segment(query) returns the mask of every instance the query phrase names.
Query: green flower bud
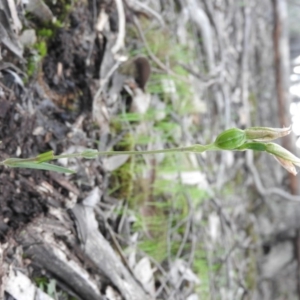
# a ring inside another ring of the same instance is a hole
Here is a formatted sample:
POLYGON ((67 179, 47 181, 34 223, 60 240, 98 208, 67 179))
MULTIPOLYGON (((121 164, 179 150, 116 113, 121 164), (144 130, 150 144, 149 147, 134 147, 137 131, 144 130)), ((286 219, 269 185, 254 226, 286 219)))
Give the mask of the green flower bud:
POLYGON ((288 160, 292 162, 296 165, 299 165, 300 167, 300 159, 286 149, 279 145, 274 143, 267 143, 266 146, 266 150, 267 152, 272 154, 283 159, 288 160))
POLYGON ((273 143, 269 143, 267 144, 266 145, 266 151, 271 154, 274 155, 275 159, 288 171, 295 175, 297 174, 296 170, 294 166, 295 165, 300 167, 300 158, 297 157, 293 154, 281 146, 277 144, 273 143))
POLYGON ((245 131, 237 128, 232 128, 222 132, 222 133, 218 135, 214 143, 214 145, 220 149, 225 150, 233 150, 241 146, 245 143, 246 139, 245 131))
POLYGON ((80 153, 81 157, 88 159, 93 159, 97 157, 98 155, 98 151, 94 149, 88 149, 86 150, 82 152, 81 151, 81 155, 80 153))
POLYGON ((260 142, 267 142, 290 134, 291 130, 291 126, 287 128, 279 128, 259 127, 252 127, 245 129, 246 139, 248 140, 252 140, 260 142))

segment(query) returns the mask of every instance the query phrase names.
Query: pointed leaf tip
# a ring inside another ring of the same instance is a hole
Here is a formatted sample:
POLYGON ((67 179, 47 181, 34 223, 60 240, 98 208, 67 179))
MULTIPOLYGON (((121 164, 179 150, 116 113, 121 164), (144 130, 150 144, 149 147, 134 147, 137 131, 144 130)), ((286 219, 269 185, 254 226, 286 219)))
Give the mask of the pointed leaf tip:
POLYGON ((13 165, 11 165, 11 167, 16 168, 26 168, 42 170, 52 171, 60 173, 67 173, 72 174, 76 172, 72 170, 67 168, 43 162, 40 163, 36 162, 17 162, 13 165))

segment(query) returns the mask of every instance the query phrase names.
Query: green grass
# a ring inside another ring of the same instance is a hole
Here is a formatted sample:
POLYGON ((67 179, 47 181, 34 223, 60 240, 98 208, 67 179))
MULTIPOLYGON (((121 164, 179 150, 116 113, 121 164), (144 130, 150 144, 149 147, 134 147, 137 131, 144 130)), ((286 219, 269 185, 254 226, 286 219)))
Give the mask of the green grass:
MULTIPOLYGON (((184 154, 167 154, 159 165, 155 165, 155 180, 148 189, 153 193, 152 195, 155 200, 155 209, 159 212, 150 218, 152 237, 145 235, 139 240, 138 247, 159 262, 169 259, 175 259, 181 242, 177 237, 183 237, 186 227, 186 222, 179 226, 177 225, 188 217, 190 210, 186 195, 188 194, 192 200, 193 207, 198 207, 209 198, 207 191, 196 186, 188 186, 181 183, 179 179, 171 180, 162 179, 161 174, 180 174, 180 172, 193 170, 184 154), (170 245, 167 244, 167 236, 171 233, 169 240, 170 245)), ((142 116, 137 113, 127 113, 119 115, 116 119, 120 126, 129 122, 134 129, 136 122, 151 122, 153 130, 160 138, 163 144, 167 144, 176 147, 175 134, 180 136, 182 130, 179 124, 172 120, 171 111, 181 117, 195 112, 192 101, 193 92, 190 85, 174 76, 160 73, 152 73, 147 86, 147 92, 158 96, 166 105, 164 110, 165 118, 159 121, 155 120, 156 111, 151 108, 142 116), (176 91, 176 98, 164 90, 163 81, 172 81, 176 91)), ((147 21, 142 24, 150 49, 164 63, 167 57, 171 71, 187 79, 188 73, 177 62, 187 63, 193 60, 193 54, 184 46, 176 44, 171 36, 155 29, 149 29, 147 21)), ((146 168, 142 158, 134 160, 133 172, 136 179, 129 202, 134 210, 138 220, 133 227, 134 232, 144 232, 146 223, 150 221, 140 214, 140 208, 147 193, 143 188, 136 188, 140 184, 145 184, 140 179, 146 168)), ((201 289, 201 295, 208 295, 209 287, 208 269, 205 256, 198 260, 198 256, 195 261, 194 270, 199 271, 199 275, 202 282, 201 289)), ((136 145, 142 146, 155 141, 156 136, 134 135, 133 149, 136 145)), ((140 54, 147 55, 146 48, 131 51, 132 56, 140 54)), ((191 245, 187 240, 182 254, 189 253, 191 245)), ((130 34, 137 34, 132 32, 130 34)))
POLYGON ((56 284, 56 280, 54 279, 49 279, 46 277, 35 277, 34 280, 38 288, 47 294, 54 299, 70 300, 74 300, 78 299, 74 297, 69 295, 65 292, 59 289, 56 284))
POLYGON ((200 281, 200 285, 196 286, 196 291, 199 296, 204 299, 210 299, 210 279, 209 275, 210 271, 209 267, 207 263, 206 255, 202 253, 204 252, 200 250, 196 252, 196 256, 193 263, 193 268, 200 281))

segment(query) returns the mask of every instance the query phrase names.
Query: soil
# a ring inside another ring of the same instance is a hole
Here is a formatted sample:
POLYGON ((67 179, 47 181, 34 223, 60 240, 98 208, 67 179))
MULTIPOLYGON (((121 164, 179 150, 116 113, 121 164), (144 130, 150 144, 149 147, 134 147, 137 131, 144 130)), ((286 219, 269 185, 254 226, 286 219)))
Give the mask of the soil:
MULTIPOLYGON (((45 178, 46 174, 32 170, 20 169, 7 169, 1 168, 0 173, 0 188, 1 192, 0 197, 0 233, 1 241, 4 242, 8 235, 12 235, 15 230, 21 229, 23 225, 27 223, 40 214, 46 212, 46 204, 36 189, 40 182, 45 178)), ((17 100, 4 105, 9 105, 6 114, 1 118, 0 133, 0 138, 2 142, 1 146, 1 158, 2 160, 8 157, 15 157, 17 150, 21 152, 23 157, 34 155, 34 153, 45 150, 46 146, 43 140, 32 135, 36 123, 34 117, 26 116, 19 113, 16 108, 17 104, 17 100)))
MULTIPOLYGON (((64 151, 69 144, 67 136, 70 128, 80 114, 91 114, 93 79, 99 78, 100 63, 103 52, 95 41, 93 32, 93 14, 90 6, 77 2, 76 6, 68 16, 69 20, 67 28, 56 29, 54 37, 47 39, 48 51, 40 64, 40 69, 25 88, 19 87, 9 75, 4 73, 2 84, 6 92, 1 95, 0 106, 0 160, 10 157, 27 158, 52 149, 57 153, 64 151), (85 64, 88 56, 90 61, 89 65, 85 64), (65 126, 67 121, 70 127, 65 126), (58 73, 58 67, 62 69, 58 73)), ((0 168, 0 238, 3 242, 17 230, 21 230, 23 226, 38 216, 47 213, 47 204, 38 189, 42 182, 46 182, 57 188, 57 183, 50 178, 48 172, 44 172, 26 169, 14 169, 0 168)), ((85 122, 87 127, 91 126, 91 122, 85 122)))

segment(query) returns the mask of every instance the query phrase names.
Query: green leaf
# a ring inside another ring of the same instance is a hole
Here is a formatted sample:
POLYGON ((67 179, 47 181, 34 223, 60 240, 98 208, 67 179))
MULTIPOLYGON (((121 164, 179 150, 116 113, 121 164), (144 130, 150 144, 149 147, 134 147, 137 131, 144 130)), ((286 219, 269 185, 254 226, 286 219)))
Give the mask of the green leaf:
POLYGON ((35 158, 31 158, 30 161, 29 160, 29 159, 12 158, 9 158, 1 162, 2 164, 7 166, 12 167, 16 164, 20 163, 24 162, 22 163, 29 162, 33 162, 35 163, 36 159, 35 158))
POLYGON ((51 297, 55 297, 56 291, 56 280, 52 279, 48 281, 50 282, 49 283, 47 287, 47 294, 51 296, 51 297))
POLYGON ((43 170, 54 171, 60 173, 75 173, 74 171, 67 168, 62 167, 55 165, 43 162, 42 163, 28 162, 16 162, 12 165, 10 165, 10 167, 17 168, 26 168, 43 170))
POLYGON ((53 160, 54 156, 54 152, 52 150, 47 152, 37 155, 39 156, 35 157, 37 158, 37 162, 40 163, 48 161, 53 160))

